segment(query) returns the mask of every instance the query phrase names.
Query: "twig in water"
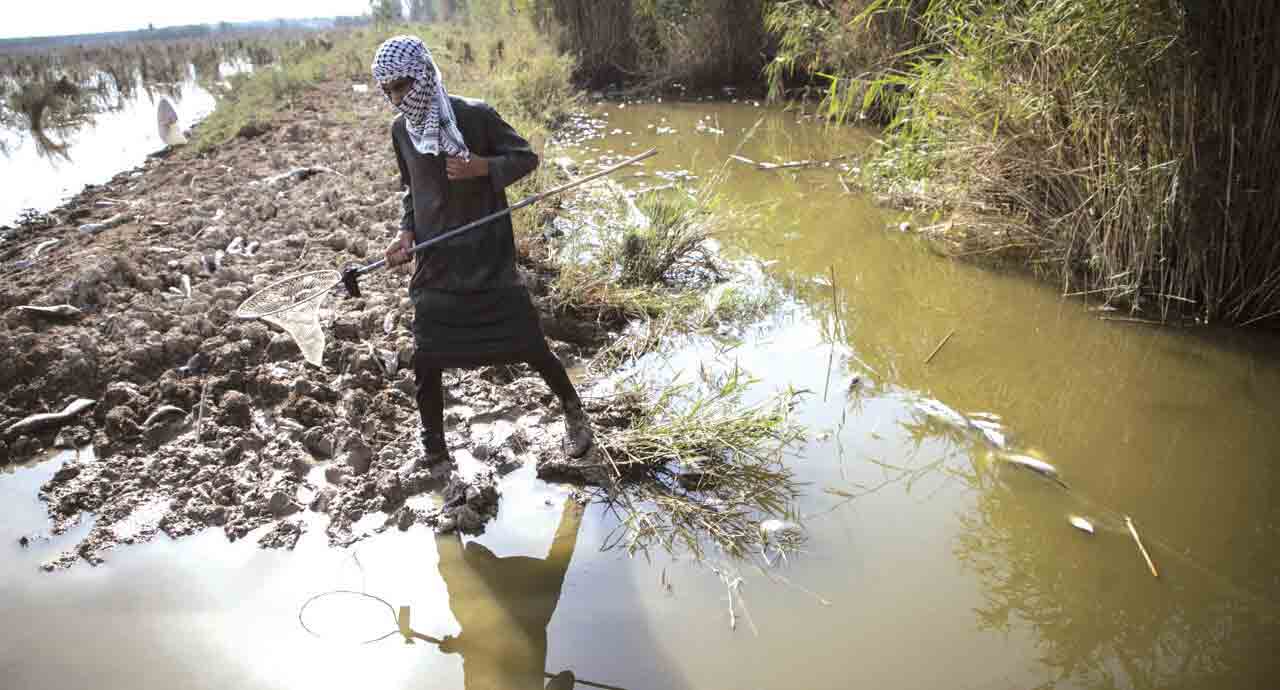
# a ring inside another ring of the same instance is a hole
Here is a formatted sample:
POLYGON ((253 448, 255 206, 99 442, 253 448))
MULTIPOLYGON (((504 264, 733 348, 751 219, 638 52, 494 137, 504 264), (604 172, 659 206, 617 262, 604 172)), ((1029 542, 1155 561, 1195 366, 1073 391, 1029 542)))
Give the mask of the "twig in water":
POLYGON ((835 340, 839 330, 838 326, 839 320, 838 313, 839 307, 835 275, 833 264, 829 268, 831 279, 832 307, 832 318, 831 339, 826 379, 824 386, 824 390, 823 401, 826 402, 828 393, 834 356, 835 340))
POLYGON ((925 361, 924 364, 928 365, 941 350, 955 333, 954 329, 947 334, 925 361))
POLYGON ((1158 578, 1159 574, 1149 554, 1145 548, 1137 531, 1130 517, 1126 515, 1125 520, 1127 526, 1130 533, 1134 539, 1150 570, 1153 576, 1158 578))

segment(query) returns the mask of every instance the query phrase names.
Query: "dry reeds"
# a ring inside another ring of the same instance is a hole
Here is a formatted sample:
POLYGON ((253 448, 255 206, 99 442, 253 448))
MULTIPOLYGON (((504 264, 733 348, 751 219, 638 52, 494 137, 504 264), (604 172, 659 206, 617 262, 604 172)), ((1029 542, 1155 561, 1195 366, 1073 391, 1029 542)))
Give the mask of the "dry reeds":
MULTIPOLYGON (((1280 236, 1272 231, 1279 208, 1280 150, 1280 10, 1272 3, 1254 2, 1226 4, 1057 0, 1030 4, 935 1, 918 16, 923 52, 936 56, 915 61, 906 76, 888 76, 882 83, 906 89, 884 159, 865 168, 883 186, 918 204, 950 206, 963 232, 956 251, 966 254, 1010 254, 1061 283, 1064 294, 1088 294, 1172 322, 1188 316, 1200 322, 1255 323, 1280 318, 1280 236)), ((877 3, 902 13, 914 5, 908 0, 877 3)))

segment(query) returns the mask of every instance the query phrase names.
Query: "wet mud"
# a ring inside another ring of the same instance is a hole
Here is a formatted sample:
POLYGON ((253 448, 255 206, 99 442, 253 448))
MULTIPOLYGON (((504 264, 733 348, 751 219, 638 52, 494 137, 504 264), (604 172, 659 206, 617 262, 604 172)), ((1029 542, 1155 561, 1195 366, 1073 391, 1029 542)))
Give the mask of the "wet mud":
MULTIPOLYGON (((290 336, 262 322, 238 319, 234 311, 246 297, 284 275, 377 260, 399 223, 399 180, 386 138, 390 118, 378 100, 352 94, 345 84, 325 84, 262 136, 239 139, 205 156, 163 155, 84 192, 37 222, 20 227, 0 250, 0 356, 9 364, 0 369, 0 464, 29 461, 49 448, 94 448, 83 460, 66 464, 40 489, 57 535, 93 516, 88 535, 45 568, 100 562, 111 546, 144 541, 162 532, 174 538, 213 528, 235 541, 253 535, 265 547, 291 548, 306 530, 323 529, 332 545, 347 545, 372 532, 424 524, 439 530, 479 531, 497 511, 497 477, 530 461, 564 467, 560 406, 542 380, 522 365, 446 373, 447 441, 454 456, 470 456, 465 475, 450 466, 422 467, 412 369, 412 314, 405 275, 381 270, 363 279, 363 299, 326 297, 319 312, 327 337, 322 368, 308 365, 290 336), (51 312, 20 306, 71 306, 51 312), (48 423, 30 423, 31 415, 50 415, 48 423)), ((609 323, 552 313, 546 294, 556 272, 543 251, 524 243, 520 266, 540 308, 553 350, 570 364, 606 342, 609 323)), ((556 207, 536 212, 539 223, 561 222, 556 207)))

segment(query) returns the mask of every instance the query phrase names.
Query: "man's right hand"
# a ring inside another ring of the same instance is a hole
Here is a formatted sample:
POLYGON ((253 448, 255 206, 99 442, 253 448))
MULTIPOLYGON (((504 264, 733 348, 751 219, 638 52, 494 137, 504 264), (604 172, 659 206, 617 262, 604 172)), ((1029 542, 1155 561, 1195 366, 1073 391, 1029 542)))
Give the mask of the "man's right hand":
POLYGON ((385 251, 385 258, 388 266, 393 267, 404 266, 407 273, 411 257, 410 251, 414 243, 414 232, 401 230, 387 247, 385 251))

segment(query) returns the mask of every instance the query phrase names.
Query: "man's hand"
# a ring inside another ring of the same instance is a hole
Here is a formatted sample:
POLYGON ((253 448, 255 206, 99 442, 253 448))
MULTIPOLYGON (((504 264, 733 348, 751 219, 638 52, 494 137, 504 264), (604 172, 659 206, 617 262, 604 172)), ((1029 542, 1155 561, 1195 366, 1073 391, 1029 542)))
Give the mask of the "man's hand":
POLYGON ((410 251, 414 243, 414 232, 401 230, 387 247, 385 251, 385 259, 389 267, 404 266, 403 271, 407 273, 411 256, 410 251))
POLYGON ((488 162, 486 158, 473 155, 469 160, 453 157, 448 157, 446 163, 446 169, 448 180, 462 180, 488 176, 489 172, 488 162))

